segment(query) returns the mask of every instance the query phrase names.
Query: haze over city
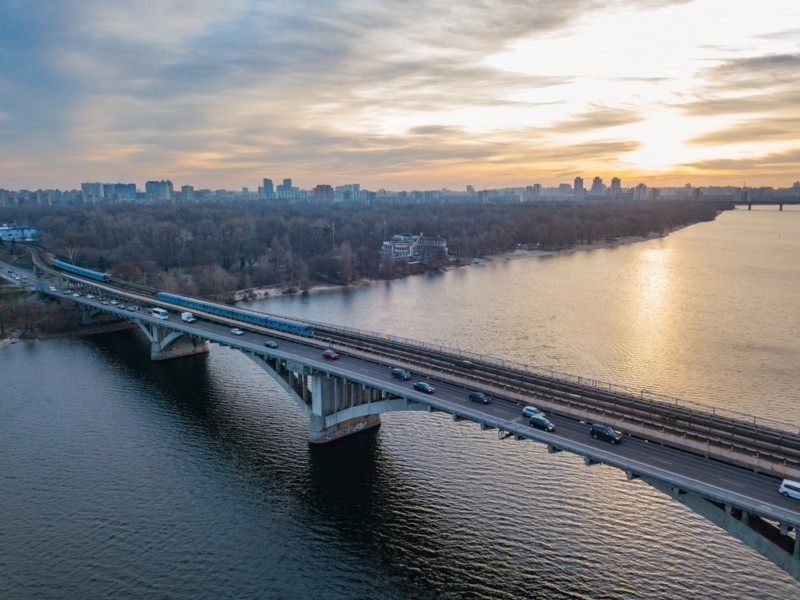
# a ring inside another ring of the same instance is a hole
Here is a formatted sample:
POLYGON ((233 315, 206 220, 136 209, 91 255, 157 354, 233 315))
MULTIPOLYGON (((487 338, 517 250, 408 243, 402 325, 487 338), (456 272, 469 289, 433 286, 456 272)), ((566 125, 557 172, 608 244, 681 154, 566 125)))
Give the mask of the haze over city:
POLYGON ((216 188, 256 187, 264 177, 292 177, 300 186, 357 181, 373 189, 493 187, 570 182, 577 176, 616 176, 631 184, 790 186, 800 175, 800 4, 795 0, 729 0, 597 2, 593 0, 448 2, 440 0, 318 2, 143 0, 110 3, 90 0, 37 3, 7 0, 0 19, 0 137, 0 188, 70 188, 84 181, 139 181, 167 178, 177 183, 216 188))

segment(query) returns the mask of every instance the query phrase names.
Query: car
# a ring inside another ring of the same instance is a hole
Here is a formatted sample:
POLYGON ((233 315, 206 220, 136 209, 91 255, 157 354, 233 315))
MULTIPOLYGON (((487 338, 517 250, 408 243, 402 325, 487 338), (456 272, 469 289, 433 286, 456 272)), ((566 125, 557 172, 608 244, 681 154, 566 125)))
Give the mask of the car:
POLYGON ((536 428, 541 429, 547 432, 551 432, 555 431, 555 425, 548 420, 543 414, 539 414, 531 417, 529 421, 530 426, 536 428))
POLYGON ((94 299, 94 295, 90 293, 91 294, 87 294, 86 297, 88 299, 94 299))
POLYGON ((50 292, 56 292, 57 290, 55 286, 50 286, 49 289, 50 292))
POLYGON ((233 335, 235 335, 240 336, 244 334, 244 331, 239 328, 235 327, 230 330, 233 335))
POLYGON ((77 292, 73 292, 72 296, 75 297, 80 297, 81 295, 81 293, 77 292))
POLYGON ((429 394, 433 394, 436 389, 426 382, 421 381, 414 383, 413 388, 416 390, 424 392, 429 394))
POLYGON ((109 305, 109 301, 105 300, 102 300, 101 303, 103 305, 109 305))
POLYGON ((542 415, 545 413, 536 407, 532 406, 525 406, 522 411, 523 416, 528 418, 532 417, 536 415, 542 415))
POLYGON ((784 479, 779 487, 779 492, 785 497, 789 497, 797 499, 800 499, 800 482, 784 479))
POLYGON ((392 368, 390 372, 391 372, 392 377, 397 379, 406 380, 410 379, 411 375, 407 370, 400 368, 392 368))
POLYGON ((116 306, 120 303, 116 300, 111 300, 110 303, 111 305, 116 306))
POLYGON ((591 427, 590 434, 593 439, 597 439, 609 442, 612 444, 619 444, 622 440, 622 434, 611 427, 604 424, 595 423, 591 427))
POLYGON ((264 342, 264 346, 271 348, 277 348, 278 346, 277 342, 276 342, 273 340, 268 340, 264 342))
POLYGON ((323 358, 331 360, 335 360, 339 358, 339 354, 337 352, 330 348, 326 349, 322 352, 322 354, 323 358))
POLYGON ((138 307, 134 305, 129 305, 126 310, 130 312, 135 312, 138 308, 138 307))
POLYGON ((469 400, 485 405, 490 403, 489 399, 485 393, 479 392, 473 392, 468 395, 469 400))

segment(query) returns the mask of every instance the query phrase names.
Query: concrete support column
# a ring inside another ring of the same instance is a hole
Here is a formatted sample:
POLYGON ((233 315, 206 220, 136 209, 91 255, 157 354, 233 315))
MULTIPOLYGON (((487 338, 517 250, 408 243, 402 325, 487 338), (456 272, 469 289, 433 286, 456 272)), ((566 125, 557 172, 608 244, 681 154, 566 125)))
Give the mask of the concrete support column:
POLYGON ((182 332, 153 324, 145 324, 137 320, 138 325, 148 338, 151 344, 151 360, 164 360, 209 352, 209 345, 208 341, 195 336, 186 335, 182 332))
POLYGON ((81 304, 81 325, 88 325, 93 323, 92 315, 88 306, 81 304))
POLYGON ((345 380, 322 374, 314 374, 311 380, 311 412, 309 426, 309 442, 315 444, 327 443, 380 425, 381 419, 379 414, 357 417, 326 426, 326 418, 334 417, 338 410, 348 408, 349 386, 345 380))

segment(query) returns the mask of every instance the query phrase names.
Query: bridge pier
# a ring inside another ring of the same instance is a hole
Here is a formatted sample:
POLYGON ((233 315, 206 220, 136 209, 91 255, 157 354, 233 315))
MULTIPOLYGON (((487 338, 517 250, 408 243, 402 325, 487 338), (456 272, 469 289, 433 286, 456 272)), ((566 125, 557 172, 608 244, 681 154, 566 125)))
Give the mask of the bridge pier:
POLYGON ((209 353, 209 341, 201 338, 149 323, 144 323, 137 320, 137 324, 147 337, 151 344, 151 360, 157 361, 205 353, 209 353))
POLYGON ((309 442, 313 444, 323 444, 381 425, 380 414, 369 414, 347 419, 326 425, 326 418, 340 412, 367 404, 380 397, 379 391, 345 379, 324 374, 314 374, 311 379, 311 412, 309 426, 309 442))

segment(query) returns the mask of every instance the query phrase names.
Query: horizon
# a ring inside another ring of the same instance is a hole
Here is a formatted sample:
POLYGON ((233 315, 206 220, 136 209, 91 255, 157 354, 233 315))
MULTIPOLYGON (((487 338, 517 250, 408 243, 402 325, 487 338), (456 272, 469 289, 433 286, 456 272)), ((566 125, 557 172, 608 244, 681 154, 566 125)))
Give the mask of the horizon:
MULTIPOLYGON (((637 186, 644 185, 646 189, 667 190, 693 190, 714 189, 734 191, 738 190, 747 191, 770 190, 777 192, 785 190, 796 193, 800 187, 800 180, 784 186, 769 185, 755 186, 728 184, 692 185, 690 181, 681 185, 651 186, 644 182, 626 185, 622 181, 621 190, 628 193, 635 190, 637 186)), ((360 191, 373 193, 382 192, 389 195, 408 193, 446 193, 459 194, 491 192, 500 192, 508 190, 523 191, 536 184, 520 185, 503 185, 492 188, 476 188, 470 191, 469 184, 462 189, 446 188, 435 188, 373 189, 360 186, 360 191)), ((81 185, 135 185, 138 193, 144 193, 145 188, 134 181, 97 181, 91 182, 85 181, 77 186, 48 188, 24 188, 13 190, 0 187, 0 192, 15 193, 58 192, 62 193, 81 192, 81 185)), ((175 184, 170 180, 159 180, 173 183, 173 196, 177 197, 181 192, 181 185, 188 185, 195 193, 205 191, 215 193, 220 191, 233 194, 260 194, 261 187, 240 186, 236 188, 221 188, 217 186, 199 188, 189 183, 175 184)), ((559 186, 568 185, 574 193, 574 181, 564 181, 551 185, 541 185, 541 191, 556 191, 560 193, 559 186)), ((316 185, 331 185, 333 189, 361 184, 353 182, 348 184, 315 184, 309 187, 293 186, 297 190, 310 193, 316 185)), ((607 192, 611 180, 600 177, 602 184, 607 192)), ((584 188, 584 197, 588 198, 593 197, 588 188, 584 188)), ((155 179, 144 183, 156 182, 155 179)), ((276 197, 275 199, 292 199, 276 197)), ((588 181, 584 177, 584 185, 588 181)))
POLYGON ((288 6, 247 0, 188 3, 183 0, 127 0, 110 5, 96 0, 64 0, 53 6, 18 2, 5 7, 0 27, 0 49, 6 60, 0 79, 0 189, 59 189, 79 172, 83 182, 140 182, 166 179, 201 189, 256 189, 264 178, 295 180, 304 189, 336 180, 378 190, 502 189, 540 184, 547 188, 597 176, 650 187, 789 187, 800 178, 800 115, 800 6, 795 0, 768 0, 756 11, 748 0, 642 0, 606 5, 589 0, 559 2, 483 0, 475 5, 453 5, 442 0, 410 0, 394 8, 374 0, 320 3, 302 0, 288 6))

